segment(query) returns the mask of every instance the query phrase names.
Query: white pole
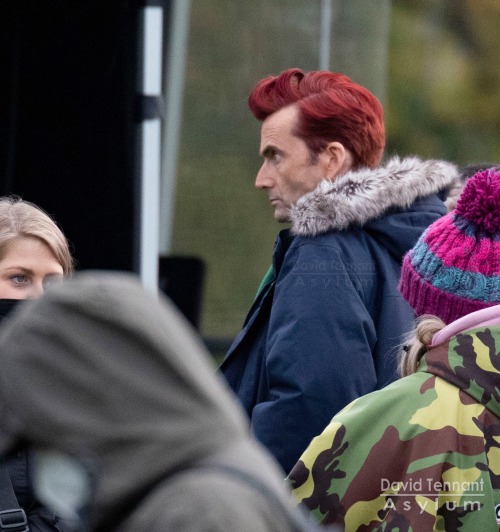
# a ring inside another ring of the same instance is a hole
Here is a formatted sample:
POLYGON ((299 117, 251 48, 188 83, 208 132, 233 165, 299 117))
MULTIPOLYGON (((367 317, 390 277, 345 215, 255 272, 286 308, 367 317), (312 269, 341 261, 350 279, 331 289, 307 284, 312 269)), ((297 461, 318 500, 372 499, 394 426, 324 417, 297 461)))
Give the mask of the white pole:
MULTIPOLYGON (((144 118, 141 127, 141 142, 140 179, 141 180, 139 274, 144 287, 154 293, 158 293, 159 231, 159 219, 161 136, 161 117, 144 118)), ((163 45, 163 8, 155 6, 147 6, 143 9, 142 28, 142 48, 143 52, 142 61, 143 65, 141 95, 145 97, 161 98, 162 89, 163 45)))

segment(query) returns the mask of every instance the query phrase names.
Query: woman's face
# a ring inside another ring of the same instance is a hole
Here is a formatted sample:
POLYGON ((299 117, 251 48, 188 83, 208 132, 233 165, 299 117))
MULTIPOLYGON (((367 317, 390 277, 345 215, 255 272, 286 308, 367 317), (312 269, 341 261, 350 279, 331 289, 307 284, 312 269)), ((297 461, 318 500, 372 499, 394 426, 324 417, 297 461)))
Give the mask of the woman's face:
POLYGON ((63 268, 47 245, 36 237, 20 237, 9 244, 3 257, 0 261, 0 299, 32 299, 40 297, 48 283, 61 281, 63 277, 63 268))

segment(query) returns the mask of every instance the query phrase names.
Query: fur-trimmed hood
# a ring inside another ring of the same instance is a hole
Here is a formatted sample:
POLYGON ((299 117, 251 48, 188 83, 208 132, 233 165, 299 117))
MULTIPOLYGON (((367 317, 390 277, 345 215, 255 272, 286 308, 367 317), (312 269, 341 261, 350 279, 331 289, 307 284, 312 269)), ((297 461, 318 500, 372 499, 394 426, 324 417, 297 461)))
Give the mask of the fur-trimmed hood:
POLYGON ((323 180, 315 190, 303 196, 291 210, 292 231, 297 235, 312 236, 332 230, 343 230, 353 227, 362 227, 369 222, 381 217, 390 209, 404 209, 410 207, 417 199, 436 194, 451 187, 459 178, 459 171, 454 164, 440 160, 429 160, 423 161, 417 157, 400 158, 396 156, 387 161, 386 164, 375 169, 367 168, 349 172, 332 181, 323 180))

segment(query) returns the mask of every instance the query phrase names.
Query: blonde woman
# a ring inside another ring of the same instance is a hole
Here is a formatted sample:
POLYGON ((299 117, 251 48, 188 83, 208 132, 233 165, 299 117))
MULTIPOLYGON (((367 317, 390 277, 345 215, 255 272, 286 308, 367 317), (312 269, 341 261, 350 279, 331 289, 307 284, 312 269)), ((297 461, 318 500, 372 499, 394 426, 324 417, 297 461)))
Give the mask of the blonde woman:
POLYGON ((67 240, 56 224, 43 210, 31 203, 15 197, 1 197, 0 202, 0 298, 19 300, 39 297, 43 292, 45 286, 48 282, 61 279, 71 274, 73 270, 73 262, 67 240))
MULTIPOLYGON (((39 298, 50 283, 58 282, 73 273, 73 262, 67 240, 62 232, 50 216, 34 204, 15 197, 0 197, 0 320, 4 319, 10 311, 20 300, 39 298)), ((0 486, 3 499, 8 491, 13 512, 8 514, 10 519, 16 519, 18 524, 27 523, 31 532, 65 531, 63 523, 36 500, 32 493, 30 470, 30 455, 24 452, 18 454, 7 462, 0 461, 0 486)), ((5 499, 1 510, 5 510, 5 499)))

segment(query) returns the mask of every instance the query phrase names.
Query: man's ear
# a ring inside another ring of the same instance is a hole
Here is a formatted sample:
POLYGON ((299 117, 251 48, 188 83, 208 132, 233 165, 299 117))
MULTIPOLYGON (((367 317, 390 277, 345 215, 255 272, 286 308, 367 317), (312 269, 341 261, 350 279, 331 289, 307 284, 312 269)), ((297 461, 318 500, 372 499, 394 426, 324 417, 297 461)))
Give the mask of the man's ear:
POLYGON ((353 162, 353 158, 349 150, 348 150, 339 142, 335 141, 328 144, 326 147, 323 155, 325 156, 326 174, 327 179, 333 180, 340 175, 344 174, 352 168, 353 162))

